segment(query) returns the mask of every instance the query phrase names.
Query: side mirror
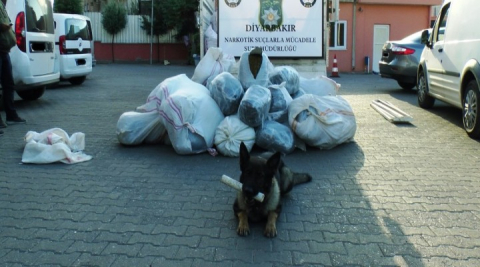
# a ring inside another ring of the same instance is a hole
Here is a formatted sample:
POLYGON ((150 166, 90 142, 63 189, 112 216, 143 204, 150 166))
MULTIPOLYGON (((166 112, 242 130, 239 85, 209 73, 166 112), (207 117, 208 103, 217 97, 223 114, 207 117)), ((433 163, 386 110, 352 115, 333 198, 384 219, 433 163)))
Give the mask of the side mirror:
POLYGON ((428 30, 424 30, 422 33, 421 38, 421 43, 427 45, 425 46, 430 47, 430 44, 428 40, 429 40, 430 35, 428 30))

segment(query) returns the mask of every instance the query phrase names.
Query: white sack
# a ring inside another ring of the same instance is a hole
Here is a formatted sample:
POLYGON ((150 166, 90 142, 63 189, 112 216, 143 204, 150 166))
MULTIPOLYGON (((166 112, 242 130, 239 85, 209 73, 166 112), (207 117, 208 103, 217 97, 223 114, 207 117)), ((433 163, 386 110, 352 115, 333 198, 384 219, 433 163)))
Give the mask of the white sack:
POLYGON ((213 146, 215 131, 217 127, 224 117, 220 109, 213 99, 207 94, 202 93, 197 90, 192 90, 185 88, 175 92, 165 99, 160 107, 160 113, 163 124, 167 130, 169 138, 175 151, 179 154, 190 154, 201 153, 206 151, 213 146))
POLYGON ((218 34, 215 31, 212 26, 213 25, 209 25, 204 34, 204 38, 205 46, 204 51, 207 52, 209 48, 213 47, 217 47, 218 34))
POLYGON ((249 60, 249 56, 250 52, 244 52, 241 57, 240 60, 238 72, 238 78, 242 85, 245 90, 249 88, 253 85, 259 85, 265 87, 267 87, 270 83, 268 75, 269 71, 273 70, 273 65, 270 61, 268 57, 265 53, 262 53, 262 62, 256 78, 253 74, 250 69, 249 60))
POLYGON ((58 143, 65 143, 69 147, 70 147, 72 151, 80 151, 85 149, 85 134, 80 132, 75 133, 69 136, 67 132, 62 129, 58 128, 51 128, 53 129, 46 130, 40 133, 33 131, 28 131, 23 140, 27 143, 33 141, 44 144, 50 145, 58 143))
POLYGON ((352 140, 356 131, 356 120, 352 109, 350 105, 345 99, 340 96, 319 96, 307 94, 293 100, 290 104, 289 109, 289 123, 293 131, 310 146, 317 147, 323 149, 329 149, 348 141, 352 140))
POLYGON ((49 163, 60 162, 68 164, 78 163, 92 159, 92 156, 87 155, 82 152, 85 146, 85 137, 84 133, 74 133, 70 138, 65 131, 59 128, 53 128, 40 133, 30 131, 25 135, 24 139, 26 143, 22 157, 22 162, 27 163, 44 164, 49 163))
POLYGON ((207 80, 212 77, 214 77, 223 72, 226 71, 228 72, 235 63, 235 58, 230 55, 223 54, 221 48, 215 47, 210 47, 205 55, 204 55, 195 69, 191 80, 202 85, 206 85, 207 80))
POLYGON ((154 111, 142 113, 140 112, 130 111, 122 114, 119 118, 117 125, 116 131, 117 137, 120 143, 126 145, 138 145, 144 142, 147 137, 150 142, 152 142, 157 139, 159 139, 163 136, 165 132, 165 128, 161 122, 161 118, 158 112, 154 111))
POLYGON ((167 78, 155 87, 151 92, 147 98, 146 103, 136 108, 136 111, 140 112, 144 112, 159 111, 162 101, 171 94, 175 93, 178 90, 188 88, 193 91, 198 91, 209 95, 210 93, 206 87, 193 81, 184 74, 180 74, 175 76, 167 78))
POLYGON ((307 94, 312 94, 320 96, 332 95, 336 95, 339 90, 341 86, 336 81, 324 76, 317 77, 310 79, 300 77, 300 88, 307 94))
POLYGON ((219 124, 216 130, 214 142, 218 151, 225 156, 234 157, 238 157, 239 153, 240 143, 243 142, 246 146, 249 151, 250 151, 255 143, 255 130, 242 122, 237 115, 233 115, 225 117, 223 121, 219 124))

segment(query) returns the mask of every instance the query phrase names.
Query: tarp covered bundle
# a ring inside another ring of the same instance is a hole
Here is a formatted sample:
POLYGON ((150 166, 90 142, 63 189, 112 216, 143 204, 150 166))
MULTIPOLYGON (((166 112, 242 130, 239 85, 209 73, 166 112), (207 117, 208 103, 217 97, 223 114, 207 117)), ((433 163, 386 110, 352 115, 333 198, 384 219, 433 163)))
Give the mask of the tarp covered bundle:
POLYGON ((297 146, 303 150, 306 145, 322 149, 330 149, 340 144, 353 140, 356 130, 356 122, 353 110, 347 101, 337 93, 341 85, 326 77, 304 78, 291 66, 273 66, 265 53, 258 49, 243 53, 238 63, 216 47, 210 48, 197 66, 191 80, 184 73, 164 80, 150 93, 145 104, 121 115, 117 124, 117 136, 120 143, 127 145, 137 145, 143 143, 163 142, 172 145, 178 154, 193 154, 207 152, 214 154, 218 152, 224 156, 235 157, 239 156, 239 146, 242 141, 250 151, 254 145, 266 150, 279 151, 285 154, 293 152, 297 146), (238 76, 234 73, 237 68, 238 76))

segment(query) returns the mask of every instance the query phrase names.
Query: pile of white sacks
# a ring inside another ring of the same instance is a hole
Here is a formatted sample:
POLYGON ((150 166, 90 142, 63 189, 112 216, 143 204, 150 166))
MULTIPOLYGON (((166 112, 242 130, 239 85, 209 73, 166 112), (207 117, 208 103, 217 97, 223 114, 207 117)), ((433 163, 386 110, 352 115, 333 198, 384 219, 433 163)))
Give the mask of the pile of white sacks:
POLYGON ((306 145, 322 149, 329 149, 353 139, 356 131, 356 121, 352 108, 346 100, 337 94, 340 85, 326 77, 308 79, 301 77, 292 66, 273 66, 265 53, 258 54, 262 64, 257 64, 258 72, 252 73, 249 60, 250 52, 245 52, 237 63, 234 58, 223 54, 220 48, 210 48, 195 69, 194 75, 190 78, 183 74, 165 79, 148 96, 146 103, 131 111, 122 114, 117 123, 117 135, 119 142, 125 145, 136 145, 144 143, 170 143, 178 154, 193 154, 207 152, 234 157, 238 157, 240 143, 244 142, 250 151, 254 145, 270 151, 279 151, 285 154, 291 153, 297 147, 306 151, 306 145))

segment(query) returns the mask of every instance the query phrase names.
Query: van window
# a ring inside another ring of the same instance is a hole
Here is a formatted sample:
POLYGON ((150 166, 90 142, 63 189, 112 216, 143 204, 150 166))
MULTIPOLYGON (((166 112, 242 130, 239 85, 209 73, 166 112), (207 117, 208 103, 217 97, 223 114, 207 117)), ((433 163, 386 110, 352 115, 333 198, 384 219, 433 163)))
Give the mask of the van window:
POLYGON ((26 21, 27 31, 32 32, 41 32, 54 34, 53 21, 53 16, 52 3, 48 0, 25 0, 26 12, 26 21))
POLYGON ((448 18, 449 9, 450 5, 447 5, 442 11, 441 18, 440 16, 439 23, 436 28, 437 28, 436 38, 435 41, 443 41, 444 39, 445 34, 444 30, 446 26, 448 18))
POLYGON ((65 23, 66 35, 65 33, 66 40, 76 40, 80 38, 83 40, 92 40, 92 37, 89 30, 86 20, 74 19, 68 19, 64 21, 66 22, 65 23))

